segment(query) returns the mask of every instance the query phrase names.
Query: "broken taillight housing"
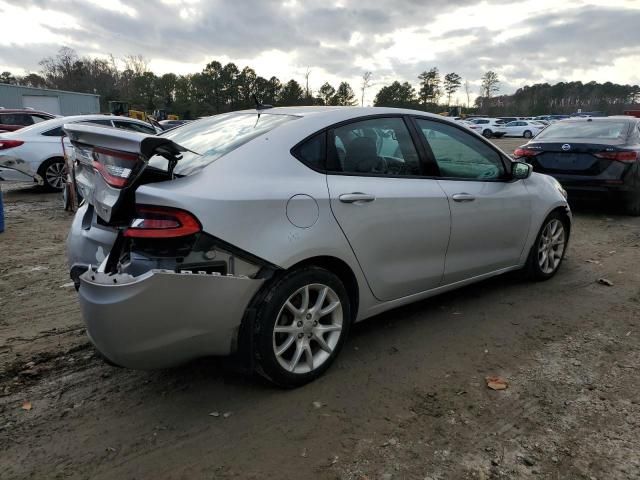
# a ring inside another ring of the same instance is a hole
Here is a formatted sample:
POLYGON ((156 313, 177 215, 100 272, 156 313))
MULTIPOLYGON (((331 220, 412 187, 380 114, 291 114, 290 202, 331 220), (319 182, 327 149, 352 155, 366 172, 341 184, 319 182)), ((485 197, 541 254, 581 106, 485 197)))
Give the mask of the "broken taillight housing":
POLYGON ((175 238, 188 236, 202 231, 200 223, 195 216, 188 212, 183 210, 169 207, 155 206, 138 206, 135 215, 128 228, 124 230, 123 235, 129 238, 175 238))
POLYGON ((93 166, 101 175, 110 186, 117 188, 124 188, 135 176, 142 163, 136 154, 97 147, 93 149, 93 166))

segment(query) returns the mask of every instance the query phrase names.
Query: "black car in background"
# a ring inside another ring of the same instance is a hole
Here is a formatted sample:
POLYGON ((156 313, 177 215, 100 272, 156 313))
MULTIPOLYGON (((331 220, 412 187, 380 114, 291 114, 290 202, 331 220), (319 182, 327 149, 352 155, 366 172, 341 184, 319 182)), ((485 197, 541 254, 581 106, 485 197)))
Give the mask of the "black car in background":
POLYGON ((614 196, 622 203, 629 214, 640 215, 640 118, 622 117, 572 118, 552 124, 527 143, 514 151, 514 156, 531 164, 535 171, 555 177, 569 193, 570 197, 585 196, 593 197, 598 194, 614 196))

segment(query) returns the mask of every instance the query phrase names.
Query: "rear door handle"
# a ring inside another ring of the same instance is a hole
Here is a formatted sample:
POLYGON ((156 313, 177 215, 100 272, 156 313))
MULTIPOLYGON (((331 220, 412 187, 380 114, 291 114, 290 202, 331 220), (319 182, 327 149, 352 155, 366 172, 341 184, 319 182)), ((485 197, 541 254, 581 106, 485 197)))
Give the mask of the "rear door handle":
POLYGON ((472 195, 467 193, 460 193, 452 195, 453 200, 457 202, 470 202, 475 200, 475 196, 472 195))
POLYGON ((353 192, 355 193, 343 194, 339 195, 339 200, 344 203, 360 203, 371 202, 375 200, 375 196, 373 195, 357 192, 353 192))

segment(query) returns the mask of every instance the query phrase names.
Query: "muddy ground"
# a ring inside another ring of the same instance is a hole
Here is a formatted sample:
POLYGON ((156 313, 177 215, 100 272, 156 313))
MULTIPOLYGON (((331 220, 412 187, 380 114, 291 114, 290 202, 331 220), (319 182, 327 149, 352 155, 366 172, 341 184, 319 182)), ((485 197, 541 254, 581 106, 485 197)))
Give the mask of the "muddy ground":
POLYGON ((64 260, 64 239, 72 218, 61 210, 58 196, 15 187, 5 193, 7 231, 0 236, 0 479, 86 478, 99 479, 300 479, 638 479, 640 475, 640 219, 620 215, 613 206, 579 205, 566 263, 556 277, 547 283, 527 284, 511 274, 384 314, 356 326, 334 367, 321 380, 295 391, 281 391, 237 372, 229 362, 214 359, 199 361, 177 369, 152 372, 129 371, 106 366, 95 354, 85 337, 73 287, 69 283, 64 260), (484 377, 501 374, 510 386, 502 391, 488 390, 484 377), (604 276, 613 286, 596 283, 604 276))

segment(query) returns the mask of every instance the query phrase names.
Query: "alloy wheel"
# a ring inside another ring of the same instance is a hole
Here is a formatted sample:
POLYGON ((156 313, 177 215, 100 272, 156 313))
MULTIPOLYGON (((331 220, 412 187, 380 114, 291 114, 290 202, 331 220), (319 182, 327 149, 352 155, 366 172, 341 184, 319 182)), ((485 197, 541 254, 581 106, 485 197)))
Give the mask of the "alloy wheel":
POLYGON ((558 267, 563 257, 565 246, 565 229, 563 223, 559 220, 555 218, 547 223, 540 237, 538 248, 538 263, 540 268, 543 273, 548 275, 554 272, 558 267))
POLYGON ((281 308, 274 326, 273 335, 273 350, 276 358, 281 367, 292 373, 301 374, 308 373, 318 368, 327 361, 338 344, 342 333, 344 318, 342 304, 338 295, 333 289, 324 284, 314 283, 300 288, 289 297, 281 308))
POLYGON ((48 186, 57 190, 62 190, 66 181, 66 171, 65 167, 64 162, 53 162, 46 168, 45 173, 45 181, 48 186))

